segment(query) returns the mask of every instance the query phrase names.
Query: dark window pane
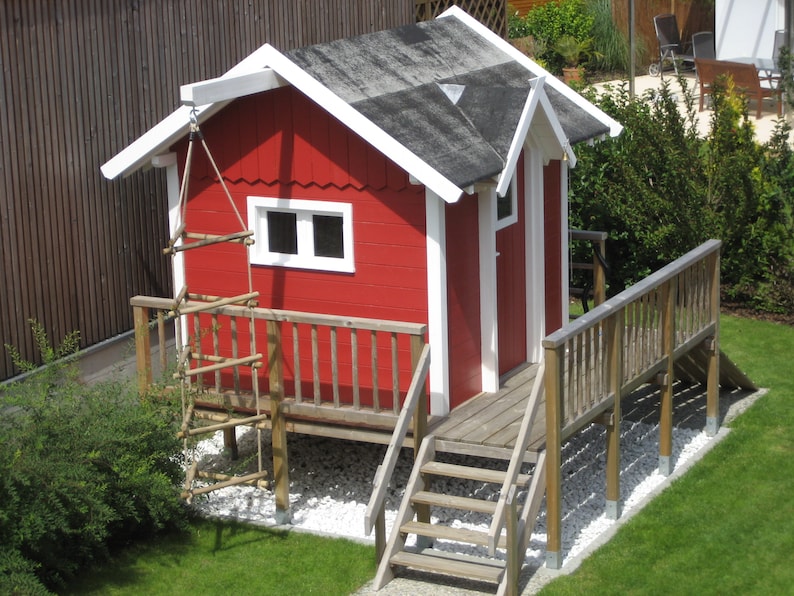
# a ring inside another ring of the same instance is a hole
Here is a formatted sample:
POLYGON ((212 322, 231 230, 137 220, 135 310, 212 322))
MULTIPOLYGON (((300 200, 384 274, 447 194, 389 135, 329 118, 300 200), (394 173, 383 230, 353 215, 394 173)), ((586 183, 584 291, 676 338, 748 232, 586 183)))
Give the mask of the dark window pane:
POLYGON ((506 196, 502 197, 497 196, 497 218, 500 220, 508 217, 512 215, 513 210, 512 195, 512 186, 505 195, 506 196))
POLYGON ((270 252, 286 254, 297 254, 298 250, 297 243, 296 213, 269 211, 267 212, 268 226, 268 248, 270 252))
POLYGON ((338 216, 313 215, 314 243, 315 256, 324 257, 344 258, 343 225, 343 218, 338 216))

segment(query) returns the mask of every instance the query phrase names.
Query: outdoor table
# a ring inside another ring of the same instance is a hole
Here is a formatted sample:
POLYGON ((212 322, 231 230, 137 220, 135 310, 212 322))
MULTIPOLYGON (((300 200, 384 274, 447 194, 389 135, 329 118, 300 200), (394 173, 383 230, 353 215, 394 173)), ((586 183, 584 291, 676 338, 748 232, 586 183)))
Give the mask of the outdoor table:
POLYGON ((780 77, 780 72, 776 64, 774 59, 770 58, 748 57, 735 57, 733 58, 725 58, 722 60, 750 64, 754 64, 759 72, 759 74, 763 73, 763 78, 768 78, 768 79, 780 77))

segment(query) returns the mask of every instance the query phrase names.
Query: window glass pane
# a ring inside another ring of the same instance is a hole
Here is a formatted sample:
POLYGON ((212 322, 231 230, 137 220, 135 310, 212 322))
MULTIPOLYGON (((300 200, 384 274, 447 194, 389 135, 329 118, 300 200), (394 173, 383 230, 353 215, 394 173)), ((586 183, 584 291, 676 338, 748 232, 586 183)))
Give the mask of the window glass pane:
POLYGON ((286 254, 298 254, 296 214, 288 212, 267 211, 268 231, 268 248, 270 252, 286 254))
POLYGON ((513 208, 512 195, 512 184, 508 191, 504 197, 497 197, 497 217, 499 220, 503 219, 512 215, 513 208))
POLYGON ((344 258, 343 225, 343 218, 338 216, 317 215, 313 215, 314 243, 314 248, 315 256, 324 257, 344 258))

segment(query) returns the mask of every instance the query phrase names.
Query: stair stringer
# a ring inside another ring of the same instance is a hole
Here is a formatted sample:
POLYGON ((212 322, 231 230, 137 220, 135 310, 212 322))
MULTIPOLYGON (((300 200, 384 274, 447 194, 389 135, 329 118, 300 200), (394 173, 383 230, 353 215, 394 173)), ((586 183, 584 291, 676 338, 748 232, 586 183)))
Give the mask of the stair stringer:
POLYGON ((433 435, 428 435, 424 439, 417 454, 405 491, 402 501, 384 552, 379 563, 373 586, 375 590, 379 590, 394 578, 390 560, 396 553, 404 549, 406 535, 400 532, 400 528, 414 517, 414 511, 411 501, 413 496, 418 492, 425 489, 425 481, 420 469, 424 465, 435 458, 435 439, 433 435))

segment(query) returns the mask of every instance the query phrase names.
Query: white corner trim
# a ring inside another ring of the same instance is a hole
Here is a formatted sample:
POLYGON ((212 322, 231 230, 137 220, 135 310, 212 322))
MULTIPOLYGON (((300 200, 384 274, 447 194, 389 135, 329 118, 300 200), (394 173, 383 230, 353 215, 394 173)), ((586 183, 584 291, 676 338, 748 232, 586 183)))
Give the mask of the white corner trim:
POLYGON ((480 281, 479 285, 481 333, 481 360, 482 392, 496 392, 499 388, 498 322, 496 258, 497 259, 495 226, 496 222, 494 203, 496 202, 496 188, 492 184, 480 190, 478 201, 479 258, 480 281))
POLYGON ((180 86, 180 97, 182 104, 190 106, 201 106, 221 101, 225 101, 285 86, 289 84, 269 67, 255 72, 229 75, 180 86))
POLYGON ((450 181, 345 101, 274 48, 269 47, 267 54, 268 65, 290 83, 397 164, 403 169, 448 203, 455 203, 462 195, 464 191, 450 181))
POLYGON ((568 219, 569 215, 568 190, 568 170, 570 166, 567 162, 562 161, 560 170, 561 180, 561 198, 560 202, 561 216, 561 228, 560 232, 561 240, 561 256, 562 270, 561 281, 562 319, 561 323, 564 325, 568 322, 570 314, 570 306, 568 297, 569 291, 569 260, 568 256, 570 248, 569 245, 569 223, 568 219))
POLYGON ((619 135, 623 130, 623 126, 600 109, 576 92, 569 86, 544 69, 519 50, 481 23, 456 6, 453 6, 440 14, 437 18, 448 18, 453 17, 459 20, 506 54, 512 59, 518 62, 537 76, 543 76, 547 78, 548 84, 589 114, 597 119, 610 129, 610 136, 614 137, 619 135))
POLYGON ((540 94, 545 93, 543 89, 545 81, 545 77, 540 77, 530 81, 530 90, 522 110, 522 112, 507 155, 505 166, 500 175, 498 184, 496 188, 496 193, 500 196, 504 196, 508 190, 514 174, 514 170, 528 133, 529 127, 534 115, 539 100, 540 94))
POLYGON ((527 361, 532 362, 540 362, 543 358, 542 341, 545 335, 545 254, 544 209, 543 159, 541 149, 534 143, 530 143, 525 153, 524 166, 525 194, 523 198, 525 202, 525 223, 526 311, 527 361))
MULTIPOLYGON (((174 234, 181 223, 181 217, 179 201, 180 191, 180 181, 178 165, 175 158, 173 163, 166 166, 166 186, 168 206, 169 238, 173 238, 174 234)), ((171 255, 173 286, 173 297, 178 296, 186 282, 183 250, 171 255)), ((181 315, 183 319, 181 326, 182 336, 180 345, 187 345, 189 335, 185 315, 181 315)), ((182 243, 178 240, 177 244, 182 243)))
POLYGON ((431 350, 431 356, 429 376, 430 380, 430 414, 436 416, 446 416, 450 410, 448 297, 447 290, 445 202, 430 189, 426 188, 425 196, 426 214, 426 240, 428 315, 428 340, 431 350))

